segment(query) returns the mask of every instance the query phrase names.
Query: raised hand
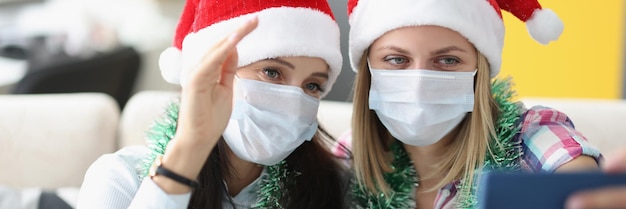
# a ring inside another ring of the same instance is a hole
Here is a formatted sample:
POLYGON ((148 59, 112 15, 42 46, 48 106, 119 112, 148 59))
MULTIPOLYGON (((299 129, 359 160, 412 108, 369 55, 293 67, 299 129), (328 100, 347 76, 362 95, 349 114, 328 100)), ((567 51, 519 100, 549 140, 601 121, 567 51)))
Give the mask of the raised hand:
POLYGON ((257 18, 252 18, 241 26, 240 28, 228 37, 217 43, 203 58, 194 71, 190 72, 189 81, 183 86, 181 100, 181 105, 176 139, 185 140, 192 140, 193 143, 199 146, 209 146, 214 145, 226 126, 232 110, 233 82, 234 76, 237 69, 237 57, 236 44, 248 34, 257 26, 258 22, 257 18))
MULTIPOLYGON (((174 172, 190 179, 196 179, 209 154, 216 144, 227 125, 232 111, 233 82, 238 62, 236 44, 257 27, 259 20, 255 17, 247 21, 228 37, 217 43, 202 59, 195 69, 189 75, 189 80, 183 85, 177 130, 175 137, 169 144, 163 157, 162 165, 174 172)), ((165 177, 156 176, 152 179, 165 191, 169 193, 182 193, 189 192, 189 188, 165 177)))

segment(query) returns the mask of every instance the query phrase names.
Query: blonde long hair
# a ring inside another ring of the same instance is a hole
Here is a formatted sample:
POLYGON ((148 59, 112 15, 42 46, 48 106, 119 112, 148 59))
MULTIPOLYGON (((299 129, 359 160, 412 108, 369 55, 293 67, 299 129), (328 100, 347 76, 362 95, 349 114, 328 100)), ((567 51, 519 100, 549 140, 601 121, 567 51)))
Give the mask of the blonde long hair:
MULTIPOLYGON (((481 167, 489 149, 489 141, 495 137, 494 123, 497 116, 497 106, 492 96, 489 64, 483 54, 477 52, 477 75, 475 79, 475 103, 473 112, 469 113, 457 128, 458 132, 448 149, 439 163, 435 165, 433 176, 445 176, 432 188, 426 188, 430 190, 438 189, 453 181, 464 178, 472 185, 474 178, 475 169, 481 167)), ((371 77, 367 63, 368 50, 366 50, 360 61, 356 80, 354 86, 354 103, 352 123, 352 140, 355 176, 361 188, 365 188, 374 193, 382 192, 388 196, 390 191, 390 186, 385 182, 383 174, 394 171, 391 166, 392 156, 390 152, 390 146, 394 139, 381 122, 374 111, 369 109, 369 94, 371 77)))

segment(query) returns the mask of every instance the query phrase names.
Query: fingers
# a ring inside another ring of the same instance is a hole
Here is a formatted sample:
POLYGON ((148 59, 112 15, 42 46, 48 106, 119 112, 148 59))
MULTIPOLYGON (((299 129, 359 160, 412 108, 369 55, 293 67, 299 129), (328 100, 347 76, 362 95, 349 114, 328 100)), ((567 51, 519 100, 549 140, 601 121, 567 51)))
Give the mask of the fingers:
MULTIPOLYGON (((236 72, 238 61, 238 55, 235 49, 229 53, 229 55, 222 66, 221 75, 219 80, 220 84, 228 88, 232 88, 233 84, 234 77, 236 72)), ((254 17, 249 20, 228 38, 227 44, 232 44, 229 48, 235 48, 237 43, 243 39, 247 35, 255 29, 258 25, 258 17, 254 17)))
POLYGON ((255 29, 258 25, 258 18, 255 16, 248 20, 233 33, 229 36, 227 41, 226 42, 226 47, 230 48, 234 48, 242 39, 255 29))
POLYGON ((206 63, 210 66, 221 66, 225 61, 231 53, 231 52, 235 50, 236 45, 247 35, 255 29, 258 24, 258 17, 254 17, 247 21, 241 26, 225 40, 223 40, 213 52, 208 54, 214 55, 209 57, 206 63))
POLYGON ((236 72, 238 61, 238 54, 234 50, 223 65, 221 75, 219 80, 219 84, 229 89, 232 89, 234 78, 236 72))
MULTIPOLYGON (((195 81, 194 77, 197 77, 202 80, 207 80, 212 82, 220 80, 220 73, 224 73, 225 69, 228 75, 232 70, 233 74, 236 70, 237 57, 232 55, 236 53, 236 45, 247 35, 255 29, 258 24, 258 17, 253 17, 242 25, 228 37, 218 42, 209 52, 205 54, 195 71, 191 79, 195 81), (230 63, 226 64, 227 59, 230 63), (224 68, 226 65, 228 68, 224 68)), ((224 79, 229 79, 227 75, 224 79)))
POLYGON ((609 208, 626 208, 626 186, 622 187, 612 187, 582 192, 575 194, 569 198, 566 202, 566 209, 580 209, 609 208))
POLYGON ((603 166, 603 170, 608 173, 613 173, 626 172, 626 147, 621 147, 623 148, 619 149, 614 153, 608 157, 607 157, 605 162, 603 166))

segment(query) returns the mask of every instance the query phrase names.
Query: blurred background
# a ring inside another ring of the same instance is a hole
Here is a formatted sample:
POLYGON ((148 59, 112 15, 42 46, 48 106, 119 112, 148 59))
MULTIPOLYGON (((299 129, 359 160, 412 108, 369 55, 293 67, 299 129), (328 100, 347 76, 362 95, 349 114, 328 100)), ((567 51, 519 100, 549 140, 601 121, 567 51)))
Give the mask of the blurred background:
POLYGON ((144 90, 178 90, 179 86, 166 83, 161 77, 158 65, 158 58, 162 50, 170 45, 177 20, 184 3, 180 0, 23 0, 0 0, 0 94, 60 93, 71 92, 102 92, 114 96, 121 109, 132 94, 144 90))
MULTIPOLYGON (((0 93, 42 93, 72 91, 98 91, 110 94, 116 98, 121 107, 131 94, 144 90, 179 90, 178 86, 166 83, 161 77, 158 67, 158 57, 161 51, 170 45, 176 23, 185 2, 181 0, 0 0, 0 93)), ((508 13, 504 13, 506 32, 502 71, 500 77, 513 76, 519 97, 549 97, 600 98, 613 99, 625 97, 624 50, 624 0, 607 0, 600 4, 575 1, 542 0, 543 6, 557 12, 565 23, 565 29, 560 39, 546 46, 534 42, 527 32, 524 24, 508 13)), ((346 61, 338 82, 325 100, 349 101, 354 75, 346 61)), ((347 61, 347 31, 346 0, 329 0, 341 28, 343 53, 347 61)))

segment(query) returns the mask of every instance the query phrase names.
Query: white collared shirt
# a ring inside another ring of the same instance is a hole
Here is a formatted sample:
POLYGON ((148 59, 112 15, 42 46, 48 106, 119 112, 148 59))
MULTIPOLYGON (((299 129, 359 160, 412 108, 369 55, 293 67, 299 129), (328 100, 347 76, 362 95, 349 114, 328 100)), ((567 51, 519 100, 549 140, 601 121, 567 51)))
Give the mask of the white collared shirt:
MULTIPOLYGON (((103 155, 91 165, 85 175, 83 183, 81 187, 77 204, 77 209, 115 209, 138 208, 145 209, 186 209, 191 197, 191 193, 181 194, 168 194, 161 189, 151 178, 147 177, 141 179, 138 167, 142 165, 142 161, 149 151, 145 146, 133 146, 120 149, 115 153, 103 155)), ((256 192, 263 176, 267 175, 265 168, 261 175, 232 199, 235 208, 230 204, 227 194, 222 202, 223 208, 228 209, 248 209, 257 202, 258 198, 256 192)))

